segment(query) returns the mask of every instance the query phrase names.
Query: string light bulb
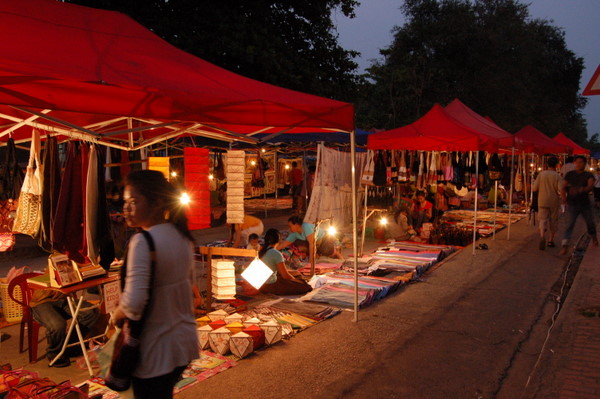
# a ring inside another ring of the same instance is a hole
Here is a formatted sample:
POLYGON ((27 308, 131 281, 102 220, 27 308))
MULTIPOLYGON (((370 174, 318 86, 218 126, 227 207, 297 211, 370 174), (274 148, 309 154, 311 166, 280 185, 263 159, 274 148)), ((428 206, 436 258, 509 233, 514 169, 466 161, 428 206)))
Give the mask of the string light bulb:
POLYGON ((330 236, 335 236, 337 234, 337 230, 335 226, 334 227, 333 225, 328 227, 327 231, 330 236))
POLYGON ((288 169, 290 169, 290 165, 288 164, 286 164, 285 167, 286 171, 288 169))
POLYGON ((182 205, 188 205, 191 201, 191 199, 189 195, 185 192, 183 193, 182 193, 179 200, 182 205))
POLYGON ((254 160, 252 160, 251 163, 252 166, 256 165, 256 161, 254 160))
POLYGON ((380 223, 382 226, 386 226, 388 223, 388 221, 386 217, 381 217, 380 219, 380 223))
POLYGON ((178 172, 175 171, 171 172, 171 177, 177 177, 177 173, 178 172))
POLYGON ((213 174, 209 174, 208 178, 209 180, 213 180, 214 179, 214 175, 213 174))

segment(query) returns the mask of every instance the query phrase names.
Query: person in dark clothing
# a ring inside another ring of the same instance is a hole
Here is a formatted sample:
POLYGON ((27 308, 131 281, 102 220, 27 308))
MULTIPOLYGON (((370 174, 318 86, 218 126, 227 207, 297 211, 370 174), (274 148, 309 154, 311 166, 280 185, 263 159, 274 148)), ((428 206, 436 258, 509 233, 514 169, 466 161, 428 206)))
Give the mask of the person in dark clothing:
POLYGON ((562 203, 567 205, 567 226, 564 235, 560 255, 565 255, 568 251, 569 244, 575 224, 579 215, 582 216, 587 226, 587 231, 591 238, 594 246, 598 246, 598 240, 596 234, 595 220, 590 197, 590 193, 593 188, 595 180, 594 176, 590 172, 586 171, 587 161, 584 156, 577 156, 574 161, 575 165, 575 170, 568 172, 565 176, 561 188, 561 195, 562 203))

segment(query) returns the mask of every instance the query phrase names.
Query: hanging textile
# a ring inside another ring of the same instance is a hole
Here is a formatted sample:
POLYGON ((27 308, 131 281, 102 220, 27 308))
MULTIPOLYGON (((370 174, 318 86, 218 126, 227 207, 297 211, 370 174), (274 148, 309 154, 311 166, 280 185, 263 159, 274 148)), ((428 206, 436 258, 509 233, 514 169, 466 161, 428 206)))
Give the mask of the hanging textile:
POLYGON ((374 151, 368 149, 366 159, 366 165, 364 168, 362 173, 360 174, 361 178, 361 184, 366 185, 373 185, 374 163, 374 151))
POLYGON ((68 145, 67 156, 63 178, 61 184, 57 207, 52 227, 52 242, 53 248, 59 252, 67 254, 69 258, 79 263, 85 263, 85 256, 83 255, 84 225, 84 188, 82 183, 87 175, 83 169, 88 162, 82 158, 87 157, 86 145, 82 144, 78 150, 78 143, 70 141, 68 145))
POLYGON ((105 152, 109 152, 106 147, 100 146, 96 146, 97 160, 97 171, 96 175, 97 187, 97 205, 96 226, 96 231, 94 239, 94 246, 98 248, 100 260, 98 264, 106 270, 108 270, 116 255, 115 247, 112 234, 106 193, 106 183, 104 176, 101 172, 103 167, 103 160, 105 157, 105 152))
POLYGON ((41 173, 40 150, 40 132, 34 129, 32 133, 32 137, 29 162, 20 195, 13 228, 13 232, 29 235, 34 238, 38 233, 41 221, 41 192, 42 188, 41 173))
POLYGON ((2 177, 0 183, 0 252, 12 250, 15 242, 15 238, 12 232, 13 224, 17 209, 18 199, 23 182, 24 177, 16 159, 14 139, 9 138, 6 151, 6 160, 2 170, 2 177))
POLYGON ((85 206, 85 231, 87 246, 87 255, 90 261, 96 266, 99 261, 99 250, 97 233, 98 221, 98 195, 98 156, 96 146, 92 145, 89 152, 89 162, 86 175, 85 206))
POLYGON ((55 137, 48 137, 45 142, 44 158, 43 165, 43 179, 41 200, 42 218, 38 240, 38 244, 45 250, 50 252, 52 250, 51 237, 51 233, 59 198, 61 183, 61 167, 59 157, 58 144, 55 137))
POLYGON ((170 157, 148 157, 148 169, 161 172, 167 180, 170 180, 170 157))
POLYGON ((226 175, 227 179, 227 223, 233 223, 238 224, 244 222, 244 185, 245 163, 245 151, 227 151, 227 171, 226 175))
MULTIPOLYGON (((187 147, 184 150, 185 185, 186 191, 190 198, 189 206, 187 210, 188 226, 190 230, 204 229, 210 227, 211 222, 210 201, 209 174, 209 150, 201 148, 187 147)), ((228 185, 228 194, 230 188, 228 185)))
MULTIPOLYGON (((308 222, 313 223, 321 219, 333 217, 336 225, 342 226, 351 222, 352 218, 352 205, 351 154, 334 150, 319 144, 314 186, 307 211, 304 220, 308 222)), ((366 153, 358 153, 356 157, 356 175, 362 177, 367 158, 366 153)))
MULTIPOLYGON (((387 182, 387 169, 385 159, 385 151, 376 151, 374 158, 374 165, 373 184, 377 186, 385 186, 387 182)), ((335 168, 334 164, 332 164, 331 167, 335 168)))

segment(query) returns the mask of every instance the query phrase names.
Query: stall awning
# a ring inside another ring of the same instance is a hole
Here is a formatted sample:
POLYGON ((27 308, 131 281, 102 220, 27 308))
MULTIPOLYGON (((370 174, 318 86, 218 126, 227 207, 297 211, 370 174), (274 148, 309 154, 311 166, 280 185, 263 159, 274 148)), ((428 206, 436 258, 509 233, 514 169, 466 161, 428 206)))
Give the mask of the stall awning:
POLYGON ((519 139, 523 144, 523 150, 527 153, 536 153, 541 155, 549 153, 561 154, 569 152, 569 148, 568 147, 553 140, 531 125, 527 125, 515 134, 515 137, 519 139))
POLYGON ((554 141, 571 148, 571 152, 576 155, 589 155, 591 151, 582 147, 567 137, 564 133, 560 132, 553 139, 554 141))
POLYGON ((409 125, 386 131, 373 134, 368 137, 368 149, 381 150, 392 149, 434 151, 467 151, 488 150, 493 151, 497 149, 495 141, 458 121, 448 114, 439 104, 435 104, 424 116, 409 125))
POLYGON ((249 140, 255 133, 352 131, 354 127, 354 108, 350 104, 285 89, 240 76, 175 48, 130 18, 120 13, 95 9, 49 0, 21 0, 0 2, 0 35, 4 38, 0 43, 0 125, 0 137, 11 135, 17 140, 29 137, 33 125, 46 131, 125 145, 130 150, 137 143, 153 139, 163 139, 184 133, 236 140, 249 140))

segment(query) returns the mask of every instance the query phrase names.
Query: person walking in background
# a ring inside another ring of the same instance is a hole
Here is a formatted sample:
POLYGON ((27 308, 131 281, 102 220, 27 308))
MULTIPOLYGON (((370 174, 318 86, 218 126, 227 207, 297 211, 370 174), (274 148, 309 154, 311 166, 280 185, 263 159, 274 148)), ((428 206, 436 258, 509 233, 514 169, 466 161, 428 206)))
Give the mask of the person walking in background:
POLYGON ((538 209, 540 236, 539 249, 544 250, 546 246, 551 247, 555 247, 554 239, 557 229, 560 204, 560 193, 562 177, 555 171, 559 160, 555 157, 550 157, 547 162, 547 169, 543 171, 539 174, 532 187, 533 191, 538 192, 538 209))
POLYGON ((595 178, 594 189, 593 188, 596 207, 596 208, 600 208, 600 166, 596 168, 595 178))
POLYGON ((569 156, 567 157, 566 157, 564 165, 561 167, 560 171, 560 175, 564 178, 568 172, 575 170, 574 160, 574 156, 569 156))
POLYGON ((290 176, 291 186, 291 193, 293 201, 292 205, 292 209, 296 211, 299 210, 300 205, 299 201, 301 194, 303 179, 303 172, 298 166, 297 162, 293 160, 292 164, 291 177, 290 176))
POLYGON ((131 172, 126 180, 124 195, 124 214, 129 226, 142 229, 149 233, 154 244, 154 272, 152 277, 150 240, 140 233, 133 236, 129 244, 125 267, 122 292, 119 305, 112 317, 117 326, 125 319, 138 320, 144 317, 143 330, 140 337, 140 362, 133 371, 132 385, 135 398, 147 398, 160 399, 173 397, 173 389, 181 374, 190 362, 199 357, 199 352, 193 308, 192 282, 193 252, 193 239, 188 229, 184 208, 178 203, 176 190, 165 178, 161 172, 148 170, 131 172))
POLYGON ((561 194, 562 202, 567 204, 567 225, 562 244, 560 255, 565 255, 568 251, 569 242, 578 216, 582 216, 587 226, 587 231, 591 238, 594 245, 598 247, 598 240, 596 234, 595 220, 590 197, 595 181, 594 177, 590 172, 586 171, 587 161, 584 156, 577 156, 575 159, 575 170, 568 172, 565 176, 561 188, 561 194))

